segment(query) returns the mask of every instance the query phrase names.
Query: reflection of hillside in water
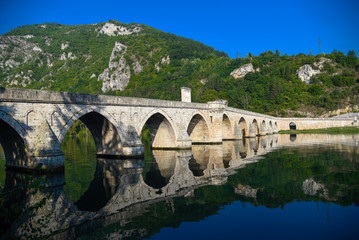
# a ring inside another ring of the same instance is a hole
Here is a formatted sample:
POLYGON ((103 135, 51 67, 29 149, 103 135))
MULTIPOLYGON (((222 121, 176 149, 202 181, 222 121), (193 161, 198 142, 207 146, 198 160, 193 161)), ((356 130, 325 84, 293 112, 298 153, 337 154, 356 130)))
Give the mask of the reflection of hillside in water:
POLYGON ((263 205, 267 207, 274 208, 281 206, 296 199, 311 201, 327 201, 336 203, 345 206, 353 204, 359 205, 359 135, 297 135, 298 145, 292 144, 293 136, 279 135, 278 144, 286 147, 265 156, 265 161, 261 161, 255 165, 249 165, 245 168, 240 170, 238 177, 239 182, 234 188, 235 192, 240 196, 242 201, 248 201, 256 205, 263 205))
MULTIPOLYGON (((242 200, 269 207, 276 207, 293 199, 314 200, 320 199, 337 202, 353 193, 359 186, 355 185, 348 187, 349 182, 334 182, 351 172, 352 179, 357 179, 359 156, 358 143, 359 135, 341 136, 297 135, 295 141, 288 135, 271 135, 257 138, 248 138, 237 141, 226 141, 219 145, 193 145, 192 151, 153 151, 151 165, 148 171, 144 172, 144 160, 127 160, 97 159, 95 176, 88 189, 75 204, 63 192, 64 175, 46 175, 49 185, 33 194, 25 194, 27 203, 31 205, 42 203, 32 218, 23 218, 17 228, 15 224, 11 231, 18 237, 26 232, 34 234, 24 226, 30 226, 34 229, 41 228, 44 236, 52 234, 55 239, 74 238, 95 230, 116 226, 113 235, 119 238, 130 237, 142 238, 152 232, 151 226, 145 224, 140 228, 130 228, 132 219, 147 217, 154 218, 151 206, 161 205, 165 199, 166 216, 170 221, 184 203, 172 200, 173 197, 185 196, 193 198, 193 204, 199 201, 208 201, 201 192, 210 190, 199 187, 206 185, 231 185, 231 188, 224 188, 223 191, 231 191, 216 197, 217 201, 233 201, 233 199, 242 200), (334 153, 346 160, 340 167, 320 164, 316 161, 310 162, 310 169, 315 175, 307 175, 306 159, 317 154, 325 156, 326 150, 321 151, 312 144, 330 144, 330 155, 334 153), (245 165, 259 161, 259 156, 276 151, 266 156, 266 160, 254 165, 245 165), (278 180, 274 183, 270 180, 259 179, 267 175, 278 180), (274 155, 280 150, 283 160, 277 160, 274 155), (293 154, 300 156, 299 161, 293 162, 293 154), (48 222, 44 228, 41 224, 44 219, 48 222), (297 178, 293 185, 293 175, 297 178), (238 175, 234 170, 240 168, 238 175), (333 188, 340 189, 333 193, 333 188), (299 168, 304 171, 296 172, 299 168), (284 166, 283 170, 277 169, 284 166), (284 200, 281 196, 286 196, 284 200)), ((7 171, 6 186, 12 188, 24 181, 7 171)), ((177 221, 197 218, 183 211, 177 221)), ((212 208, 219 209, 220 203, 215 203, 212 208)), ((214 213, 202 212, 206 216, 214 213)), ((349 202, 358 201, 352 198, 349 202)), ((216 189, 212 194, 218 194, 216 189)))

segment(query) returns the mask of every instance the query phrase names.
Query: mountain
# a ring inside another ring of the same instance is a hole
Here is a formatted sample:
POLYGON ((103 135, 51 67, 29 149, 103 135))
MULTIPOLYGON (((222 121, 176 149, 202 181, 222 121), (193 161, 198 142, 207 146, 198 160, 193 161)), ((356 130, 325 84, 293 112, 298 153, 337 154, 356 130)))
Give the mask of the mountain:
POLYGON ((328 54, 321 54, 316 56, 301 54, 290 56, 269 51, 256 56, 249 54, 244 58, 230 59, 226 53, 218 51, 199 42, 155 29, 143 24, 126 24, 113 20, 108 22, 86 25, 65 25, 54 23, 48 23, 22 26, 0 36, 0 86, 16 87, 97 94, 103 94, 175 100, 180 100, 180 87, 184 86, 192 88, 192 101, 203 102, 219 99, 227 99, 229 106, 280 116, 307 116, 332 115, 350 111, 359 111, 359 61, 355 52, 351 51, 346 55, 339 51, 328 54))

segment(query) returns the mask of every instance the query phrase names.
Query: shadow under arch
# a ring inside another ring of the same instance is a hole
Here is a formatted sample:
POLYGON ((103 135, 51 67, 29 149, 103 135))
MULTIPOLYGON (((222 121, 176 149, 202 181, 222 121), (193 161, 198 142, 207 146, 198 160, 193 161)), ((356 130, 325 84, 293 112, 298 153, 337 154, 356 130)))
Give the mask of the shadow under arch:
POLYGON ((191 140, 192 140, 192 144, 199 143, 207 142, 209 139, 209 128, 207 123, 205 119, 200 113, 196 113, 196 115, 195 113, 188 124, 187 131, 187 132, 191 140))
POLYGON ((243 118, 245 117, 241 117, 238 123, 238 126, 242 134, 242 136, 243 138, 248 136, 248 127, 245 119, 243 118))
POLYGON ((165 116, 166 114, 161 111, 156 110, 147 115, 140 125, 139 133, 141 133, 146 126, 150 132, 151 138, 151 145, 153 149, 176 149, 176 134, 174 126, 170 120, 170 118, 165 116))
POLYGON ((273 129, 274 131, 272 122, 270 119, 269 123, 269 127, 271 132, 269 133, 273 134, 273 129))
POLYGON ((296 122, 290 122, 289 125, 289 129, 292 130, 296 130, 297 128, 296 124, 294 123, 296 122))
POLYGON ((119 128, 114 125, 116 123, 109 114, 102 110, 98 108, 85 108, 74 114, 66 124, 61 130, 58 139, 61 144, 67 132, 70 128, 77 120, 81 120, 86 126, 90 131, 95 142, 97 156, 116 157, 121 156, 124 137, 119 128), (104 112, 106 116, 103 115, 104 112))
POLYGON ((255 132, 255 136, 258 136, 259 134, 259 125, 256 119, 253 119, 252 124, 253 127, 255 132))
POLYGON ((267 133, 266 121, 264 120, 263 120, 260 125, 260 133, 258 133, 262 136, 266 135, 267 133))
POLYGON ((6 122, 0 119, 0 143, 4 151, 5 157, 5 163, 6 167, 26 167, 26 163, 30 160, 30 154, 29 154, 27 145, 23 137, 21 137, 19 133, 12 126, 6 122))
POLYGON ((222 124, 221 129, 222 127, 222 139, 225 140, 232 140, 234 139, 233 134, 231 122, 227 114, 223 114, 222 124))

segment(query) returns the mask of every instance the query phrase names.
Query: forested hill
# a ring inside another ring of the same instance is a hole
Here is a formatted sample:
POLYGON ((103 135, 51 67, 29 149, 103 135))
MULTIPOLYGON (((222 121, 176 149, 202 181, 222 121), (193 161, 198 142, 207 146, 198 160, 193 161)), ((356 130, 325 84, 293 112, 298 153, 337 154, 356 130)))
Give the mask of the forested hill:
POLYGON ((63 25, 55 23, 48 23, 22 26, 0 36, 0 86, 30 88, 94 94, 103 94, 175 100, 180 100, 180 89, 183 85, 192 89, 192 100, 196 102, 204 102, 220 99, 227 99, 229 106, 280 116, 328 116, 350 111, 359 111, 359 61, 354 50, 346 54, 335 50, 331 54, 309 55, 301 54, 290 56, 276 52, 269 51, 256 56, 249 54, 244 58, 230 59, 226 53, 218 51, 199 42, 155 29, 143 24, 124 24, 113 20, 108 22, 89 25, 63 25))

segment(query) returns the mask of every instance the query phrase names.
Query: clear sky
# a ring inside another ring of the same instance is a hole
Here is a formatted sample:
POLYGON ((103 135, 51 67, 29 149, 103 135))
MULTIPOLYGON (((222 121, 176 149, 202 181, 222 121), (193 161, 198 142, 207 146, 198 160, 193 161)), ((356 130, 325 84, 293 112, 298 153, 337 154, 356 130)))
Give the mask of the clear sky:
POLYGON ((103 22, 113 19, 126 23, 142 23, 164 31, 196 40, 229 54, 234 59, 238 51, 243 58, 249 52, 256 55, 268 50, 274 51, 278 49, 281 53, 296 54, 303 52, 309 54, 311 47, 313 54, 318 54, 318 41, 320 37, 323 52, 327 53, 337 49, 342 51, 346 54, 349 50, 355 50, 359 56, 359 0, 326 0, 320 1, 312 0, 286 1, 268 0, 256 0, 236 1, 222 0, 216 1, 208 0, 204 1, 188 0, 174 1, 152 0, 120 0, 114 1, 100 0, 94 1, 58 0, 0 0, 0 34, 3 34, 18 26, 30 24, 49 22, 56 22, 62 24, 87 24, 103 22))

